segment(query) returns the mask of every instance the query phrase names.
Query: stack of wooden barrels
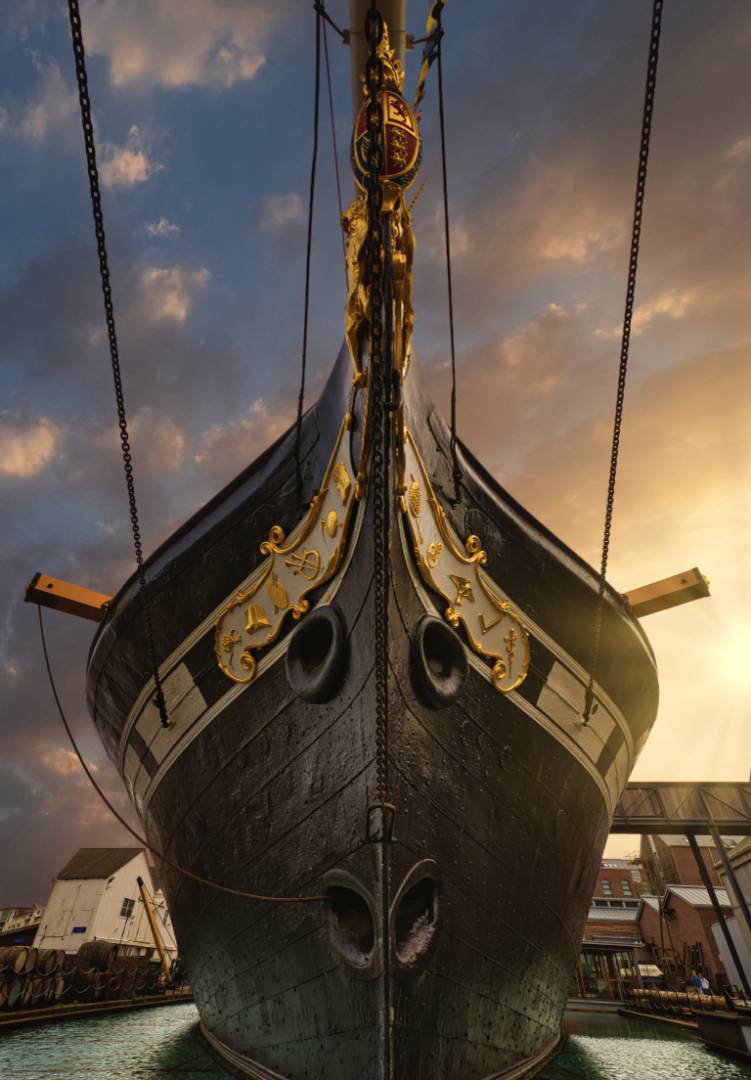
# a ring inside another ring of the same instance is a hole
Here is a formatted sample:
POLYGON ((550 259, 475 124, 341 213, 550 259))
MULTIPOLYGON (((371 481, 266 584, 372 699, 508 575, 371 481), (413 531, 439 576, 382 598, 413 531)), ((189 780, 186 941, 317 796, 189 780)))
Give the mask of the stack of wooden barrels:
MULTIPOLYGON (((116 1000, 158 994, 164 989, 160 965, 144 956, 117 956, 117 945, 97 940, 84 943, 76 954, 67 954, 62 951, 21 946, 0 948, 0 1010, 42 1008, 61 1003, 116 1000)), ((180 979, 172 978, 169 988, 175 988, 180 979)))

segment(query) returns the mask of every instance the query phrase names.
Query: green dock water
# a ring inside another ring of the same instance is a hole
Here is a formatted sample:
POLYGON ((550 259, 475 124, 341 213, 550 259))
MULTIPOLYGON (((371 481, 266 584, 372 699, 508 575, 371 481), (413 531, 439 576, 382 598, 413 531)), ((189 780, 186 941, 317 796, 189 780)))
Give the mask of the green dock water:
MULTIPOLYGON (((228 1075, 196 1035, 197 1012, 193 1005, 181 1005, 44 1025, 0 1034, 0 1079, 8 1080, 159 1080, 176 1076, 184 1080, 228 1080, 228 1075)), ((705 1049, 699 1041, 679 1029, 607 1015, 577 1014, 568 1019, 569 1038, 560 1056, 540 1076, 540 1080, 742 1080, 751 1079, 751 1066, 705 1049)))

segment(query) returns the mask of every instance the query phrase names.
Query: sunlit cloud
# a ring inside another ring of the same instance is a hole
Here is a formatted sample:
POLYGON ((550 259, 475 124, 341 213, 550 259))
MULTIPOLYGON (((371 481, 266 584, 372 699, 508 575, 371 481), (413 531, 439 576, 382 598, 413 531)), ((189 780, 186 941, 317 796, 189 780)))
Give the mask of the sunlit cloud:
POLYGON ((202 434, 195 456, 195 462, 201 472, 226 479, 247 465, 287 429, 292 419, 292 409, 287 406, 270 406, 260 397, 251 406, 246 415, 225 425, 213 425, 202 434))
MULTIPOLYGON (((663 317, 675 320, 680 320, 706 300, 706 295, 702 290, 695 288, 683 289, 685 290, 670 289, 655 296, 649 300, 637 305, 633 314, 631 327, 632 335, 637 336, 650 327, 656 319, 663 317)), ((596 336, 605 339, 616 339, 622 335, 622 325, 608 330, 600 328, 595 331, 596 336)))
POLYGON ((77 110, 78 104, 73 88, 63 76, 59 65, 54 61, 45 63, 35 56, 32 61, 39 74, 39 85, 34 98, 26 104, 0 108, 0 132, 19 136, 34 142, 41 142, 50 135, 65 130, 77 110))
POLYGON ((296 192, 278 194, 269 194, 261 200, 260 209, 260 219, 262 227, 268 231, 277 231, 302 222, 304 215, 302 200, 296 192))
POLYGON ((133 125, 130 129, 127 142, 123 147, 108 143, 102 144, 99 171, 102 182, 105 187, 128 187, 145 181, 156 172, 161 171, 164 166, 151 160, 144 148, 140 131, 137 125, 133 125))
POLYGON ((32 477, 44 469, 54 458, 59 446, 61 435, 59 428, 50 419, 43 417, 28 423, 6 412, 0 414, 0 474, 22 478, 32 477))
POLYGON ((144 224, 143 228, 147 235, 154 237, 164 237, 180 233, 180 227, 176 224, 170 221, 165 217, 161 217, 153 222, 148 222, 144 224))
POLYGON ((726 152, 725 157, 729 160, 740 160, 751 156, 751 135, 746 135, 736 140, 726 152))
POLYGON ((184 322, 189 312, 191 304, 196 294, 205 287, 210 278, 210 272, 205 268, 191 270, 175 267, 168 268, 148 267, 142 272, 141 283, 151 320, 166 320, 180 323, 184 322))
POLYGON ((623 241, 623 228, 617 223, 611 223, 601 228, 590 229, 585 226, 552 233, 542 240, 541 254, 544 259, 555 261, 566 261, 578 264, 589 263, 602 253, 617 247, 623 241))
POLYGON ((280 13, 277 5, 253 0, 240 4, 227 0, 132 0, 125 6, 118 0, 89 0, 84 11, 88 50, 93 55, 108 57, 112 84, 121 88, 135 85, 179 88, 193 85, 229 88, 239 82, 253 79, 265 63, 263 44, 280 13))

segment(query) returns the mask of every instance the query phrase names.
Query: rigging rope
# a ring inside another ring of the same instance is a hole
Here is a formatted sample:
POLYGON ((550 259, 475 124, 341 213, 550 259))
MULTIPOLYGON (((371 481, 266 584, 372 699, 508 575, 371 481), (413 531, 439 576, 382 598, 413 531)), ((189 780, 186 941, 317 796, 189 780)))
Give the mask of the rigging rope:
POLYGON ((610 467, 606 503, 600 575, 593 639, 593 650, 588 683, 585 695, 583 722, 589 724, 593 703, 593 691, 599 659, 602 631, 605 586, 610 544, 620 441, 634 303, 651 131, 655 96, 662 13, 664 0, 654 0, 653 6, 640 144, 631 241, 618 379, 616 397, 610 467))
POLYGON ((156 702, 162 726, 168 727, 169 723, 161 680, 156 660, 149 588, 145 577, 142 542, 136 499, 132 455, 129 439, 116 328, 97 164, 81 22, 78 0, 68 0, 68 6, 92 209, 114 386, 122 455, 140 594, 143 600, 144 629, 148 661, 154 680, 156 702))
POLYGON ((340 28, 333 20, 325 9, 325 4, 320 0, 316 0, 314 7, 317 13, 321 15, 326 22, 330 25, 335 32, 345 44, 348 43, 348 34, 340 28))
POLYGON ((118 822, 146 849, 167 866, 179 874, 204 886, 226 894, 257 901, 277 903, 293 903, 320 902, 326 900, 327 896, 296 896, 288 897, 270 896, 237 889, 214 882, 182 867, 167 857, 130 826, 126 819, 120 814, 107 797, 85 762, 61 704, 51 666, 45 637, 42 606, 37 605, 41 640, 44 660, 50 686, 57 710, 74 752, 82 768, 99 797, 118 822))
POLYGON ((423 58, 419 74, 415 97, 415 110, 419 107, 425 92, 425 88, 428 74, 432 65, 438 57, 438 49, 442 32, 441 25, 442 10, 448 0, 430 0, 429 11, 426 21, 426 36, 415 40, 414 45, 424 43, 423 58))
POLYGON ((442 166, 445 242, 449 315, 451 361, 451 391, 450 444, 454 490, 454 502, 459 503, 461 495, 461 483, 462 475, 458 457, 456 413, 457 400, 455 334, 450 237, 446 149, 442 53, 443 30, 442 25, 442 14, 443 2, 438 2, 430 18, 435 20, 435 33, 437 53, 438 88, 442 166))
POLYGON ((298 501, 302 502, 301 438, 306 376, 308 339, 313 218, 318 149, 320 93, 320 69, 322 10, 322 3, 313 3, 316 15, 315 76, 313 131, 313 145, 309 189, 304 306, 304 318, 300 384, 298 398, 295 445, 296 477, 298 501))
MULTIPOLYGON (((343 216, 343 203, 337 146, 335 116, 333 98, 328 44, 326 22, 323 26, 323 37, 330 121, 332 140, 332 148, 336 183, 339 217, 340 224, 343 216)), ((345 279, 345 288, 348 283, 346 265, 346 246, 344 232, 340 227, 345 279)))

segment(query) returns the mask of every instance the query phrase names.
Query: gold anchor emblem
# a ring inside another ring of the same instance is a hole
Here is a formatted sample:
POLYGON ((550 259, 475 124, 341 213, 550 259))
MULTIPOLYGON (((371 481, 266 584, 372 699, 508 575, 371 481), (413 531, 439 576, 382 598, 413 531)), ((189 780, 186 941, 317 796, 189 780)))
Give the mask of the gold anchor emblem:
POLYGON ((449 575, 450 579, 456 588, 457 594, 454 603, 457 607, 461 605, 464 598, 474 603, 474 597, 471 582, 465 578, 458 575, 449 575))
POLYGON ((315 579, 320 571, 321 561, 320 553, 315 549, 309 549, 304 547, 301 552, 294 552, 289 559, 285 560, 285 565, 291 568, 294 574, 298 574, 310 582, 315 579))
POLYGON ((248 605, 246 615, 246 631, 251 634, 260 629, 271 626, 271 623, 262 604, 257 603, 248 605))

